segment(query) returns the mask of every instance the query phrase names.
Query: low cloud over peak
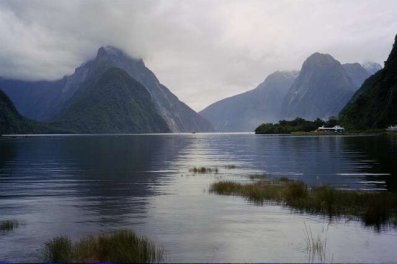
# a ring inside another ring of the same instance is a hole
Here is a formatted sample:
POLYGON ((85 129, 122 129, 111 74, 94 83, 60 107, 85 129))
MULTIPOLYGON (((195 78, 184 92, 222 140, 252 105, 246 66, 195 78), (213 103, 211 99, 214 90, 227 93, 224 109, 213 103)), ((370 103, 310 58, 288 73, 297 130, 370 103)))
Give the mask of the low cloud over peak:
POLYGON ((143 59, 148 67, 153 70, 160 80, 182 100, 199 111, 212 102, 253 88, 269 74, 277 70, 290 70, 299 69, 306 57, 315 52, 329 53, 342 63, 372 61, 382 63, 387 57, 396 32, 397 24, 397 1, 359 1, 322 1, 312 0, 302 1, 288 0, 277 1, 231 0, 159 1, 100 1, 96 0, 74 1, 29 1, 0 1, 0 77, 35 80, 40 79, 54 80, 73 72, 75 67, 88 60, 94 58, 99 47, 110 45, 121 49, 131 56, 143 59))

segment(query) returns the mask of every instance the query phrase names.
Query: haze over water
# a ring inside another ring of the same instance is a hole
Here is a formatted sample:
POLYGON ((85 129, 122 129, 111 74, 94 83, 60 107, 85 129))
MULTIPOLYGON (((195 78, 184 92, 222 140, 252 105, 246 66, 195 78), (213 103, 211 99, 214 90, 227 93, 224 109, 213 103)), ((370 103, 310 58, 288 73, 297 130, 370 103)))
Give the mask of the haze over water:
POLYGON ((397 137, 392 136, 364 137, 348 137, 340 136, 318 137, 270 136, 247 134, 166 134, 158 135, 64 136, 0 138, 0 219, 17 219, 21 226, 9 233, 0 233, 0 259, 7 261, 40 261, 44 243, 57 235, 67 235, 76 240, 87 235, 127 228, 147 237, 166 250, 167 261, 188 262, 248 262, 268 261, 297 262, 308 261, 305 249, 305 223, 317 234, 327 237, 328 257, 335 262, 374 261, 395 261, 397 254, 393 249, 397 242, 397 231, 385 230, 379 233, 355 221, 334 221, 330 223, 322 217, 294 213, 285 208, 272 205, 258 206, 250 204, 240 197, 225 197, 208 193, 209 184, 221 180, 250 181, 248 175, 265 173, 271 177, 286 177, 302 180, 311 185, 327 184, 346 189, 384 190, 397 191, 397 137), (218 168, 218 174, 195 175, 188 170, 200 166, 218 168), (234 169, 228 169, 227 165, 235 165, 234 169))

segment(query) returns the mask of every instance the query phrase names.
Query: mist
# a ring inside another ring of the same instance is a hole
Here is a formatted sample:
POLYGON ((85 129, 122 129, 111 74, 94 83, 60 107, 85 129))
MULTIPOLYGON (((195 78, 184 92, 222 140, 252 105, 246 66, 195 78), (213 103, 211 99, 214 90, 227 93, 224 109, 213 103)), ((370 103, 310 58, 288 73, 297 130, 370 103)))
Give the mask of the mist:
POLYGON ((218 100, 255 88, 269 74, 277 70, 298 70, 306 57, 317 51, 331 54, 343 63, 373 61, 383 64, 390 50, 397 26, 397 1, 391 1, 346 1, 288 0, 276 1, 205 1, 201 0, 189 1, 91 1, 17 1, 0 1, 0 77, 28 80, 54 80, 73 73, 76 67, 95 56, 97 49, 102 46, 111 45, 121 48, 131 56, 142 58, 146 64, 167 87, 183 101, 197 111, 218 100))

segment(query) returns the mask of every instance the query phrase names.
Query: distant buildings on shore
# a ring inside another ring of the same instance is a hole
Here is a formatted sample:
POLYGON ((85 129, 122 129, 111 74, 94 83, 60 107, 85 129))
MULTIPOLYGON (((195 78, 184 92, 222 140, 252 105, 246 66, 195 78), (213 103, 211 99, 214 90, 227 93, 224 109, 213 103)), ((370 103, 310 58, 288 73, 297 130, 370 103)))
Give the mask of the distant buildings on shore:
POLYGON ((325 127, 324 125, 322 126, 317 128, 316 132, 333 132, 337 133, 340 132, 344 132, 345 130, 344 128, 338 125, 336 125, 333 127, 325 127))

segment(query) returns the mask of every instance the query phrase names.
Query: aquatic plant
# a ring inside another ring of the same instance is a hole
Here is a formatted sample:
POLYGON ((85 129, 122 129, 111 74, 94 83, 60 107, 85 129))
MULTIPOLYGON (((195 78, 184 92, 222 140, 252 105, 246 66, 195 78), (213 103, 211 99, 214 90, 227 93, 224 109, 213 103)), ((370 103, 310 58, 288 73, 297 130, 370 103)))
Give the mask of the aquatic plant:
POLYGON ((0 231, 10 231, 18 227, 19 224, 18 221, 14 220, 3 220, 5 221, 0 221, 0 231))
POLYGON ((323 228, 320 234, 319 232, 315 238, 310 227, 305 224, 305 235, 306 251, 308 255, 308 262, 311 263, 318 263, 318 262, 322 263, 326 262, 329 257, 328 255, 327 257, 327 239, 328 225, 325 229, 323 228))
POLYGON ((122 230, 108 234, 103 234, 96 236, 90 236, 75 243, 72 243, 70 239, 66 237, 57 237, 45 244, 45 251, 44 255, 45 261, 56 262, 112 262, 135 263, 160 262, 164 257, 164 253, 162 249, 158 248, 151 242, 145 238, 137 236, 132 230, 122 230))
POLYGON ((215 183, 210 186, 210 192, 222 195, 232 195, 241 196, 256 204, 262 204, 265 202, 274 202, 288 207, 299 212, 325 215, 329 217, 346 216, 360 219, 367 226, 372 226, 379 230, 382 226, 389 225, 397 226, 397 194, 390 192, 350 191, 340 190, 327 186, 323 186, 310 188, 301 181, 287 180, 273 180, 266 179, 257 181, 253 183, 243 184, 230 181, 223 181, 215 183))
POLYGON ((68 237, 62 236, 58 237, 56 237, 51 240, 45 244, 45 249, 44 253, 46 262, 47 261, 54 262, 69 262, 73 260, 73 249, 71 240, 68 237))
POLYGON ((192 172, 196 174, 200 174, 213 173, 217 174, 219 170, 218 169, 218 168, 199 167, 194 167, 190 169, 189 168, 189 172, 192 172))

